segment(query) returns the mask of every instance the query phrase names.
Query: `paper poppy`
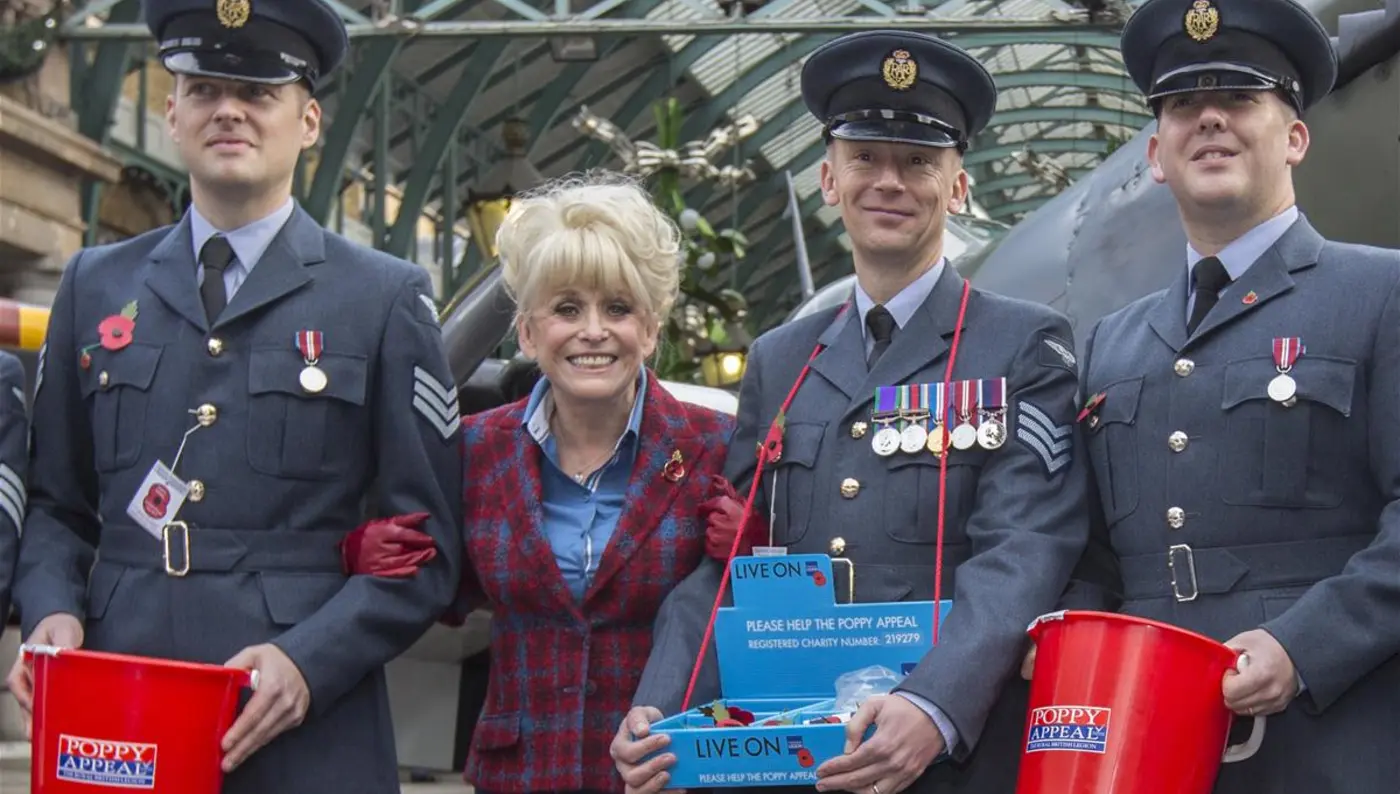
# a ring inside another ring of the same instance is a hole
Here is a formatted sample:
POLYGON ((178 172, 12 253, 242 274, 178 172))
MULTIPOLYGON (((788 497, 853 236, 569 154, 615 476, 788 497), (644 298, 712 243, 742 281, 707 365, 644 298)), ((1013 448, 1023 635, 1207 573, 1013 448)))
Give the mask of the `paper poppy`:
POLYGON ((130 344, 133 334, 135 321, 137 314, 137 304, 135 300, 125 305, 119 313, 107 317, 99 323, 98 330, 101 336, 100 343, 103 348, 113 351, 119 350, 130 344))
POLYGON ((816 762, 810 750, 804 747, 798 750, 797 754, 797 758, 800 766, 804 768, 809 768, 816 762))

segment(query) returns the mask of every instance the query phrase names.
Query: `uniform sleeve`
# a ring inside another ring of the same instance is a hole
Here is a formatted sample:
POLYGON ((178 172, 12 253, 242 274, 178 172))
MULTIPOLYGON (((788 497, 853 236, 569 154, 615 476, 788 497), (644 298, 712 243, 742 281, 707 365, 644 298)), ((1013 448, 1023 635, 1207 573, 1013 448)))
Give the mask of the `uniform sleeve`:
MULTIPOLYGON (((1058 608, 1114 612, 1121 606, 1122 596, 1121 571, 1117 556, 1112 547, 1110 534, 1103 511, 1098 488, 1098 473, 1094 470, 1092 458, 1087 455, 1087 442, 1080 447, 1086 450, 1082 460, 1089 473, 1087 480, 1087 513, 1089 520, 1089 539, 1083 555, 1074 569, 1069 586, 1058 608)), ((1088 381, 1092 351, 1102 321, 1096 323, 1090 334, 1082 364, 1079 402, 1086 402, 1092 395, 1088 381)), ((1083 433, 1083 424, 1077 423, 1077 433, 1083 433)))
POLYGON ((0 626, 4 625, 9 614, 13 574, 18 558, 21 533, 25 516, 28 424, 23 366, 15 356, 0 352, 0 626))
POLYGON ((460 420, 454 379, 450 375, 440 331, 423 297, 432 294, 428 276, 420 269, 401 285, 391 307, 383 334, 373 386, 373 444, 378 468, 373 502, 382 516, 426 512, 428 517, 421 527, 437 544, 437 557, 408 579, 356 575, 316 613, 272 641, 297 664, 311 689, 313 713, 322 714, 367 674, 397 657, 423 634, 451 602, 457 587, 461 555, 461 462, 457 438, 460 420))
POLYGON ((1069 369, 1041 363, 1038 350, 1044 333, 1063 341, 1072 339, 1067 320, 1058 315, 1030 328, 1007 377, 1010 425, 1006 444, 988 458, 977 483, 975 502, 965 527, 973 555, 957 569, 952 608, 940 627, 939 644, 931 649, 898 689, 921 696, 949 716, 963 742, 951 750, 955 759, 964 760, 976 746, 991 709, 1024 653, 1027 627, 1034 618, 1053 609, 1065 590, 1071 570, 1082 554, 1087 536, 1085 505, 1087 470, 1072 440, 1077 379, 1069 369))
POLYGON ((87 574, 93 563, 101 529, 97 514, 98 484, 94 465, 90 416, 81 394, 75 336, 76 283, 82 263, 80 252, 66 267, 52 307, 45 343, 39 355, 32 408, 28 480, 28 509, 21 541, 13 595, 21 616, 23 636, 27 637, 42 618, 64 612, 84 620, 87 574))
POLYGON ((1366 675, 1400 651, 1400 514, 1400 413, 1400 345, 1396 344, 1400 320, 1400 283, 1394 286, 1377 325, 1366 394, 1370 444, 1369 455, 1375 483, 1387 503, 1380 514, 1376 534, 1369 546, 1352 557, 1340 573, 1318 582, 1282 614, 1261 626, 1278 640, 1289 655, 1308 690, 1301 697, 1301 704, 1313 711, 1323 711, 1366 675))

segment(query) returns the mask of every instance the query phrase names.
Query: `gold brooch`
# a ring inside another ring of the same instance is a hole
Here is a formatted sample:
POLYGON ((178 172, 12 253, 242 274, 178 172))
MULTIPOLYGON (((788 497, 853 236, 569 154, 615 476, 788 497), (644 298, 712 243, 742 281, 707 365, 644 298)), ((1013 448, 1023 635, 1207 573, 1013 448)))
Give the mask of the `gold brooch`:
POLYGON ((885 59, 882 65, 882 75, 885 82, 890 88, 900 91, 907 90, 915 84, 918 73, 918 65, 913 59, 909 51, 904 49, 897 49, 890 53, 885 59))
POLYGON ((1205 42, 1214 37, 1218 31, 1220 18, 1218 9, 1212 4, 1211 0, 1195 0, 1191 9, 1187 12, 1184 22, 1186 32, 1194 41, 1205 42))

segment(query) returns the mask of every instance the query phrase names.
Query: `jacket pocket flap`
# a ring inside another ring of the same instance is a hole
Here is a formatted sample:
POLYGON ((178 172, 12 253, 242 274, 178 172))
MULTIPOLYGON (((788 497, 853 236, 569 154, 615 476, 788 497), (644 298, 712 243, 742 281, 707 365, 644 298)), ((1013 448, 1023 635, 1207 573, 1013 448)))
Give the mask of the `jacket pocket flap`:
MULTIPOLYGON (((1289 373, 1296 385, 1296 397, 1330 407, 1343 416, 1350 416, 1356 381, 1356 363, 1344 359, 1305 355, 1297 360, 1289 373)), ((1234 362, 1227 365, 1222 406, 1227 411, 1251 400, 1271 400, 1268 391, 1269 384, 1279 373, 1272 357, 1263 356, 1234 362)))
POLYGON ((787 465, 798 465, 809 469, 814 467, 826 428, 826 423, 790 422, 784 427, 781 455, 776 463, 780 466, 787 465))
POLYGON ((1118 423, 1131 425, 1135 423, 1142 386, 1142 378, 1133 378, 1111 384, 1103 390, 1105 397, 1096 412, 1100 424, 1118 423))
POLYGON ((91 353, 92 360, 86 369, 80 369, 82 381, 81 388, 85 397, 97 391, 120 387, 133 387, 142 391, 148 390, 152 384, 163 350, 161 346, 133 342, 118 351, 96 350, 91 353))
POLYGON ((502 714, 484 715, 479 718, 474 734, 474 742, 477 749, 486 750, 504 749, 514 745, 519 741, 520 723, 520 712, 511 712, 502 714))
POLYGON ((282 393, 308 399, 327 397, 362 406, 366 399, 368 375, 368 362, 364 356, 323 352, 315 365, 325 374, 324 387, 319 391, 312 393, 302 386, 300 378, 307 365, 300 352, 294 349, 265 349, 254 349, 250 355, 249 390, 251 394, 282 393))
POLYGON ((278 625, 293 625, 310 617, 335 595, 342 587, 346 579, 340 573, 261 572, 258 575, 267 608, 273 622, 278 625))

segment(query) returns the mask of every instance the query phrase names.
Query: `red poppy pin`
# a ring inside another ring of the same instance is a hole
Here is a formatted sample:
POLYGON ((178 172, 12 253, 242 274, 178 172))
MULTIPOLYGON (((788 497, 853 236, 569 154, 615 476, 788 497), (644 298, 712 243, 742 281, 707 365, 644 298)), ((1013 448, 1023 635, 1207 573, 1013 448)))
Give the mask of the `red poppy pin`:
POLYGON ((770 426, 764 440, 760 443, 758 454, 762 456, 766 450, 766 461, 770 463, 779 461, 781 457, 783 446, 782 442, 785 425, 785 413, 780 411, 770 426))
POLYGON ((97 326, 100 337, 99 344, 86 346, 81 350, 80 365, 84 370, 91 366, 90 351, 99 346, 110 351, 118 351, 129 345, 133 337, 135 321, 138 313, 137 301, 132 301, 124 306, 120 312, 106 317, 97 326))
POLYGON ((669 460, 663 468, 663 476, 669 481, 674 483, 680 481, 685 475, 686 471, 684 465, 682 453, 676 449, 669 460))
POLYGON ((1252 291, 1243 296, 1242 301, 1244 305, 1252 305, 1258 301, 1258 296, 1256 292, 1252 291))

